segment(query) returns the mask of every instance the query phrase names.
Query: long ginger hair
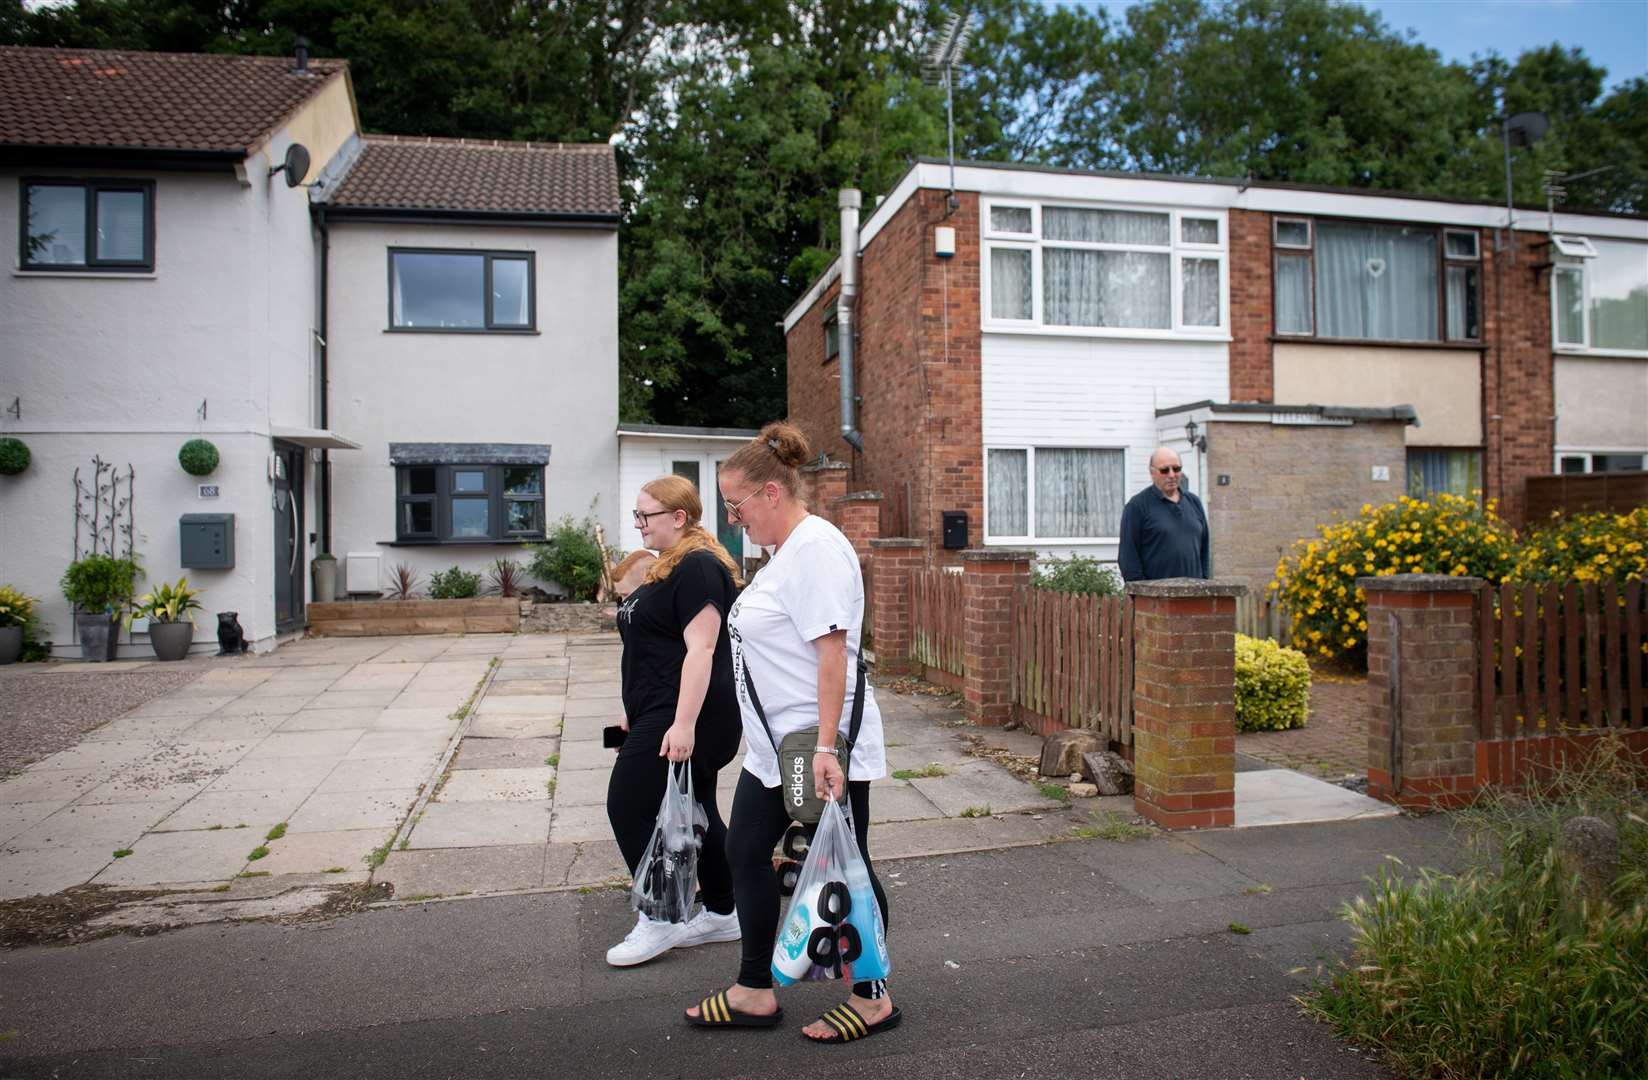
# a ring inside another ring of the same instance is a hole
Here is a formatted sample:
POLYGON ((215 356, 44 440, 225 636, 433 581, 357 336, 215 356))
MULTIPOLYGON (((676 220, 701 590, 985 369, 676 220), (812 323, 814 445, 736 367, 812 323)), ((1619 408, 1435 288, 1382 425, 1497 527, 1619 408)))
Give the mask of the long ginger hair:
POLYGON ((696 551, 709 551, 728 572, 737 586, 743 586, 736 562, 718 539, 701 524, 702 504, 696 486, 690 481, 677 475, 666 475, 647 482, 641 489, 657 501, 665 511, 684 511, 686 518, 686 529, 677 543, 659 554, 647 571, 643 582, 650 583, 667 578, 684 557, 696 551))

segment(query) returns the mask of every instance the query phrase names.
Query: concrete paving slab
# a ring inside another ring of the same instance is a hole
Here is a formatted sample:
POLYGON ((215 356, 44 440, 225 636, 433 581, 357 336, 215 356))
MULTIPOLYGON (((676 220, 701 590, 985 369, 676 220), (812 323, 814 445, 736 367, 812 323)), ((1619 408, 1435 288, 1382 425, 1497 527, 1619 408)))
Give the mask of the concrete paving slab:
POLYGON ((434 708, 441 709, 449 713, 455 711, 468 701, 472 692, 471 687, 433 690, 407 690, 398 694, 386 704, 386 708, 402 709, 423 708, 434 708))
POLYGON ((436 796, 437 801, 445 803, 480 801, 537 801, 549 797, 547 783, 555 777, 556 770, 541 765, 537 767, 477 769, 455 771, 451 773, 436 796))
POLYGON ((526 679, 511 681, 502 681, 494 680, 487 692, 488 698, 528 696, 542 696, 565 697, 568 682, 564 679, 526 679))
POLYGON ((1060 807, 1061 802, 1041 795, 1038 790, 997 766, 982 760, 956 767, 943 777, 911 780, 912 784, 947 816, 959 817, 965 809, 987 807, 996 815, 1060 807))
POLYGON ((199 722, 200 717, 194 715, 133 717, 129 715, 114 720, 94 730, 83 738, 83 742, 142 740, 146 739, 163 741, 184 731, 199 722))
POLYGON ((157 831, 190 831, 209 830, 216 826, 224 830, 234 830, 243 825, 261 837, 269 828, 288 819, 309 794, 309 787, 300 786, 283 789, 221 792, 205 791, 195 796, 156 825, 157 831))
POLYGON ((465 738, 512 740, 559 737, 563 722, 556 716, 538 716, 483 714, 472 719, 465 738))
POLYGON ((305 656, 292 651, 307 642, 295 642, 283 647, 276 655, 276 659, 285 659, 291 661, 275 669, 270 678, 300 681, 334 681, 349 672, 354 665, 350 663, 336 662, 321 658, 319 654, 305 656))
POLYGON ((572 844, 550 844, 546 850, 545 885, 556 886, 605 885, 620 881, 627 888, 631 880, 631 875, 615 842, 609 835, 591 841, 572 844))
POLYGON ((0 782, 0 804, 52 801, 68 802, 106 781, 113 771, 105 766, 67 769, 29 769, 0 782))
POLYGON ((335 692, 387 690, 403 691, 416 676, 418 665, 406 664, 402 665, 361 665, 332 684, 330 689, 335 692), (385 670, 392 667, 397 670, 385 670))
POLYGON ((445 748, 450 740, 446 732, 399 731, 373 731, 362 734, 345 756, 345 760, 380 758, 392 758, 426 756, 433 761, 445 748))
POLYGON ((238 694, 184 695, 181 691, 175 691, 142 705, 126 715, 133 717, 169 716, 181 716, 185 715, 204 716, 212 713, 235 700, 238 694))
POLYGON ((393 888, 395 897, 403 899, 412 896, 448 896, 463 893, 484 893, 536 888, 542 885, 547 846, 535 843, 474 848, 439 848, 391 851, 385 862, 373 875, 375 881, 389 883, 393 888))
POLYGON ((581 843, 603 840, 611 840, 612 832, 604 803, 573 806, 557 802, 549 833, 550 843, 581 843))
POLYGON ((375 707, 333 709, 306 709, 283 720, 275 730, 282 732, 345 730, 366 731, 382 716, 382 710, 375 707))
POLYGON ((497 802, 432 803, 427 805, 410 838, 409 848, 435 848, 501 846, 529 843, 543 844, 549 833, 551 801, 545 800, 497 802))
POLYGON ((130 782, 125 777, 118 777, 92 788, 76 800, 79 805, 100 805, 130 802, 169 801, 181 804, 204 790, 211 781, 211 775, 197 779, 171 782, 156 782, 152 781, 130 782))
POLYGON ((475 688, 484 675, 484 668, 478 671, 456 672, 443 672, 432 675, 421 673, 408 683, 404 689, 407 693, 459 692, 467 694, 475 688))
POLYGON ((285 718, 278 715, 263 716, 255 715, 226 717, 215 714, 197 719, 194 724, 181 733, 181 738, 190 740, 223 741, 233 740, 244 741, 251 745, 261 741, 280 727, 285 718))
POLYGON ((110 848, 100 846, 84 848, 58 848, 44 851, 36 850, 17 852, 0 851, 0 901, 38 895, 49 895, 89 881, 113 860, 110 848))
POLYGON ((237 763, 212 782, 208 790, 216 792, 278 790, 308 787, 311 792, 325 779, 336 763, 336 759, 328 756, 283 757, 266 757, 237 763))
POLYGON ((897 781, 891 786, 872 790, 870 801, 870 818, 872 825, 883 822, 943 818, 944 814, 936 805, 907 781, 897 781))
POLYGON ((888 771, 918 770, 930 765, 945 767, 965 765, 979 760, 955 746, 954 738, 944 732, 944 741, 918 746, 904 745, 886 748, 885 755, 888 771))
POLYGON ((262 842, 262 837, 248 829, 192 832, 148 833, 133 844, 131 855, 113 861, 92 879, 94 884, 117 885, 145 885, 226 880, 241 871, 247 864, 247 854, 262 842))
POLYGON ((525 715, 558 717, 562 715, 567 698, 553 694, 524 694, 516 696, 496 696, 488 693, 477 707, 477 715, 486 716, 525 715))
POLYGON ((335 680, 329 677, 315 679, 297 678, 282 674, 275 676, 245 692, 239 700, 254 700, 266 698, 300 696, 312 698, 329 689, 335 680))
POLYGON ((593 698, 581 698, 574 695, 569 697, 563 714, 570 720, 575 717, 584 718, 608 718, 607 723, 613 723, 624 715, 621 701, 618 694, 614 693, 593 698))
POLYGON ((59 848, 91 848, 106 846, 111 850, 128 847, 176 807, 170 800, 98 805, 69 805, 7 840, 4 847, 11 850, 53 850, 59 848))
POLYGON ((575 673, 569 678, 568 689, 568 700, 583 700, 618 701, 621 696, 621 684, 614 680, 580 681, 575 673))
POLYGON ((112 740, 85 742, 50 755, 32 764, 32 769, 47 770, 77 768, 104 768, 112 770, 150 757, 167 744, 157 739, 140 739, 112 740))
POLYGON ((364 829, 393 829, 398 827, 415 802, 419 792, 416 787, 311 794, 288 819, 289 834, 342 831, 364 829))
POLYGON ((559 807, 598 806, 605 807, 610 777, 610 770, 582 770, 559 774, 555 794, 555 799, 559 807))
POLYGON ((587 770, 599 770, 604 773, 610 771, 616 761, 616 750, 601 746, 598 741, 572 741, 563 739, 561 746, 559 767, 564 777, 569 773, 587 770))
POLYGON ((288 716, 302 709, 309 701, 319 695, 310 694, 252 697, 241 697, 225 705, 211 715, 219 717, 254 716, 288 716))
POLYGON ((621 725, 622 713, 618 715, 605 717, 581 717, 565 719, 562 731, 562 738, 567 741, 592 741, 598 744, 603 741, 603 734, 606 727, 621 725))
POLYGON ((277 732, 269 735, 251 749, 244 760, 248 762, 273 758, 318 757, 342 758, 361 740, 365 732, 353 729, 277 732))
POLYGON ((389 708, 379 714, 369 726, 372 731, 437 731, 448 732, 459 723, 447 709, 426 708, 389 708))
POLYGON ((326 832, 304 833, 291 833, 268 843, 269 855, 250 865, 252 869, 265 871, 273 875, 321 873, 333 867, 343 867, 347 871, 357 870, 365 865, 368 855, 393 835, 393 827, 326 832))
POLYGON ((315 789, 317 793, 324 793, 416 787, 430 781, 436 762, 431 756, 408 757, 404 756, 346 760, 337 763, 315 789))
POLYGON ((1359 818, 1397 816, 1400 812, 1398 807, 1288 769, 1268 769, 1238 773, 1235 778, 1235 823, 1237 828, 1347 820, 1359 818))
POLYGON ((1450 835, 1452 818, 1447 814, 1417 818, 1398 817, 1254 829, 1215 830, 1182 835, 1183 842, 1250 876, 1280 888, 1357 883, 1383 863, 1386 854, 1399 854, 1409 865, 1421 864, 1452 872, 1461 867, 1460 850, 1450 835))
POLYGON ((50 816, 57 811, 70 804, 70 799, 17 803, 0 803, 0 849, 4 849, 9 839, 50 816))
POLYGON ((190 684, 198 690, 205 692, 245 692, 267 681, 276 674, 274 670, 240 669, 208 670, 190 684))
POLYGON ((457 770, 505 768, 526 768, 544 765, 548 758, 559 753, 560 742, 557 738, 483 739, 467 737, 462 741, 450 768, 457 770))
POLYGON ((395 690, 375 690, 341 691, 328 689, 311 700, 307 707, 316 709, 339 708, 353 708, 371 706, 380 708, 387 707, 400 693, 395 690))
POLYGON ((569 675, 569 665, 565 660, 545 661, 506 659, 501 663, 494 683, 542 680, 553 680, 564 681, 569 675))
POLYGON ((879 866, 885 860, 924 855, 934 855, 1042 844, 1067 835, 1068 823, 1062 814, 1045 815, 1039 819, 1028 813, 981 818, 932 819, 883 824, 872 823, 870 830, 870 849, 879 866))

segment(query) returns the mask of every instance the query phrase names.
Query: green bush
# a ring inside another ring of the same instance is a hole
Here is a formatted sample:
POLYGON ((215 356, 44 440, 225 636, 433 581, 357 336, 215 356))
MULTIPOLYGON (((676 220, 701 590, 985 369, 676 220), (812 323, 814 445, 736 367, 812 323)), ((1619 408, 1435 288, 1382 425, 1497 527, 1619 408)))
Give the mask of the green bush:
POLYGON ((1235 725, 1237 731, 1283 730, 1304 726, 1307 718, 1311 673, 1304 654, 1297 650, 1280 646, 1274 640, 1258 639, 1237 633, 1235 653, 1235 725))
POLYGON ((16 438, 6 437, 0 439, 0 475, 17 475, 27 468, 31 460, 31 454, 26 444, 16 438))
POLYGON ((1477 856, 1476 864, 1457 877, 1424 872, 1414 882, 1386 870, 1373 884, 1372 895, 1345 909, 1353 931, 1353 954, 1307 1004, 1355 1041, 1377 1044, 1402 1072, 1416 1076, 1460 1077, 1641 1078, 1648 1072, 1648 773, 1624 759, 1618 739, 1604 739, 1588 760, 1558 770, 1554 783, 1525 797, 1498 796, 1482 801, 1461 817, 1477 856), (1620 842, 1619 873, 1600 895, 1585 885, 1557 853, 1561 823, 1580 813, 1603 817, 1615 826, 1620 842))
POLYGON ((1122 583, 1116 571, 1093 557, 1074 555, 1063 559, 1056 557, 1038 558, 1033 575, 1032 583, 1035 588, 1061 593, 1115 596, 1122 594, 1122 583))
POLYGON ((1648 507, 1638 507, 1627 513, 1555 514, 1527 537, 1519 549, 1511 579, 1520 582, 1594 582, 1612 579, 1622 586, 1628 581, 1648 578, 1648 507))
POLYGON ((63 594, 70 603, 83 612, 112 612, 125 606, 135 594, 136 581, 143 574, 134 557, 118 558, 103 554, 92 554, 71 563, 60 581, 63 594))
POLYGON ((186 441, 181 447, 178 455, 180 464, 185 471, 194 476, 207 476, 217 468, 220 459, 218 450, 210 441, 196 438, 186 441))
POLYGON ((465 571, 456 565, 447 570, 431 574, 428 594, 431 599, 459 599, 472 598, 479 595, 481 584, 481 574, 465 571))
POLYGON ((594 523, 588 519, 577 521, 568 515, 560 519, 544 544, 527 545, 531 553, 528 563, 529 572, 541 581, 558 583, 572 600, 593 600, 597 593, 607 555, 594 540, 594 523))

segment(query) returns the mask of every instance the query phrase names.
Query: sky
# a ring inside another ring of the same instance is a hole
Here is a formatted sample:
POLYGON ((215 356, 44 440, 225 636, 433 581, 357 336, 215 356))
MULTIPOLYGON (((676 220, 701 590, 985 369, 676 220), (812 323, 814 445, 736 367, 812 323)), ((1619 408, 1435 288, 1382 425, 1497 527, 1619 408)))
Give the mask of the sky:
MULTIPOLYGON (((1590 60, 1607 70, 1609 89, 1634 77, 1648 76, 1648 0, 1366 0, 1360 5, 1378 11, 1389 26, 1401 31, 1414 30, 1420 42, 1438 51, 1446 59, 1468 64, 1473 56, 1493 51, 1513 61, 1522 51, 1554 42, 1581 49, 1590 60)), ((1118 15, 1135 0, 1073 0, 1080 6, 1101 6, 1118 15)))

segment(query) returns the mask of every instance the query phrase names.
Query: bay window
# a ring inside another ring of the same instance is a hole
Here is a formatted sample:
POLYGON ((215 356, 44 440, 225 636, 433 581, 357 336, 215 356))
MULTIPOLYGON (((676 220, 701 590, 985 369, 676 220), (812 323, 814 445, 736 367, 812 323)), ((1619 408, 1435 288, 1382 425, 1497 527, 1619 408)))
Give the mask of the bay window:
POLYGON ((985 216, 984 307, 986 324, 1128 335, 1162 336, 1217 333, 1225 327, 1224 302, 1227 255, 1223 215, 1188 211, 1032 204, 990 203, 985 216))
POLYGON ((986 537, 991 540, 1091 541, 1117 538, 1125 497, 1124 452, 1119 449, 1079 447, 1003 447, 987 449, 986 537))
POLYGON ((395 540, 400 543, 502 543, 544 539, 545 531, 545 472, 549 447, 523 444, 391 443, 389 460, 395 471, 395 540))

